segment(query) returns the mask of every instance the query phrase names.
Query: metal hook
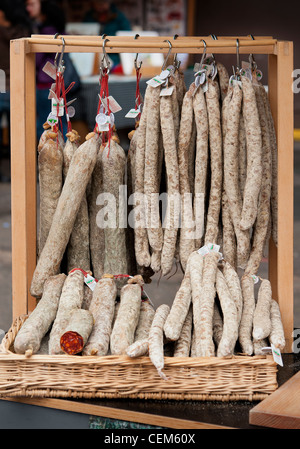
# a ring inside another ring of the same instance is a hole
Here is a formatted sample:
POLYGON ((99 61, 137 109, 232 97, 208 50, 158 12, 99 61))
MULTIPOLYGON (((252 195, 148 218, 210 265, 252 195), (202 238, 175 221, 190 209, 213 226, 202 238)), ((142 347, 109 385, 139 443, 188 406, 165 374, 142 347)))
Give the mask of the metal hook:
POLYGON ((202 68, 203 63, 206 56, 206 50, 207 46, 205 40, 202 39, 203 45, 204 43, 204 48, 200 63, 200 68, 202 68))
MULTIPOLYGON (((251 70, 255 70, 257 67, 256 61, 255 60, 253 54, 250 54, 249 57, 249 61, 251 70)), ((254 39, 254 37, 251 33, 250 35, 252 39, 253 41, 254 39)))
POLYGON ((239 46, 239 39, 236 39, 236 52, 237 62, 236 73, 238 76, 240 69, 240 63, 239 46))
MULTIPOLYGON (((142 65, 142 61, 141 60, 138 66, 137 62, 139 54, 140 53, 136 53, 136 56, 134 62, 135 69, 138 70, 140 69, 142 65)), ((137 39, 139 36, 139 34, 136 34, 134 38, 135 39, 137 39)))
MULTIPOLYGON (((174 56, 173 64, 176 70, 178 70, 180 66, 181 62, 179 59, 178 61, 177 54, 176 52, 174 56)), ((178 34, 175 34, 173 38, 175 41, 178 37, 178 34)))
MULTIPOLYGON (((65 68, 63 64, 64 64, 63 58, 65 49, 65 41, 63 37, 64 36, 61 36, 62 44, 62 48, 58 65, 57 66, 57 61, 59 53, 60 52, 57 52, 54 60, 54 64, 57 70, 62 73, 64 72, 65 68)), ((59 33, 56 33, 54 37, 54 39, 55 39, 60 36, 59 33)))
POLYGON ((172 50, 172 45, 170 41, 169 40, 165 40, 162 42, 168 42, 169 46, 168 54, 167 55, 164 61, 162 68, 162 70, 165 70, 167 62, 172 50))
POLYGON ((103 42, 102 46, 103 50, 103 56, 101 62, 100 71, 102 75, 105 68, 106 70, 106 74, 108 74, 110 70, 110 62, 108 56, 106 52, 105 46, 109 39, 105 38, 106 34, 102 36, 103 42), (106 65, 104 65, 104 60, 105 62, 106 65))

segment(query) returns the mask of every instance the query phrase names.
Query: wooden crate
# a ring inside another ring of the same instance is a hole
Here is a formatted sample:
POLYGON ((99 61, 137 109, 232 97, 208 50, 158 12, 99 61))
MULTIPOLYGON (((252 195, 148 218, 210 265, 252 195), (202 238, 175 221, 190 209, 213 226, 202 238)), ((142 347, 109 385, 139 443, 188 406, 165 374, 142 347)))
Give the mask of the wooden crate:
MULTIPOLYGON (((278 248, 270 239, 269 248, 269 275, 274 295, 280 306, 287 344, 285 352, 292 352, 293 312, 293 128, 293 95, 292 86, 293 54, 293 43, 289 41, 282 41, 267 37, 240 36, 232 37, 218 37, 218 41, 208 36, 179 37, 175 40, 171 37, 140 37, 136 40, 131 37, 110 37, 105 49, 109 53, 159 53, 166 53, 170 45, 164 40, 169 39, 172 44, 172 53, 203 54, 203 38, 207 45, 207 51, 215 54, 235 54, 237 39, 239 39, 239 54, 268 54, 269 67, 268 76, 269 98, 277 132, 278 158, 278 248)), ((35 86, 35 54, 39 52, 53 53, 61 50, 62 40, 47 36, 36 35, 31 37, 11 41, 11 167, 12 261, 12 285, 13 319, 28 313, 34 309, 37 300, 30 295, 29 289, 37 258, 37 223, 36 128, 35 123, 36 109, 35 86)), ((101 53, 103 41, 101 37, 79 36, 65 36, 65 52, 88 52, 101 53)))

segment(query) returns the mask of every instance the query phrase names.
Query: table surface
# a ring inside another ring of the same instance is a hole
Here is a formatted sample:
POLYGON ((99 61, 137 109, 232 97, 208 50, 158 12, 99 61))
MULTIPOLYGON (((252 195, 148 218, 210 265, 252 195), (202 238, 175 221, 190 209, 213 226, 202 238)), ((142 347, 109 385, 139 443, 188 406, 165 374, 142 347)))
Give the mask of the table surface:
MULTIPOLYGON (((138 400, 125 399, 121 400, 117 399, 52 399, 8 398, 0 401, 0 428, 10 428, 34 426, 36 428, 48 426, 54 426, 49 428, 89 428, 92 417, 104 417, 119 420, 123 420, 148 425, 179 429, 216 428, 257 429, 261 427, 249 424, 249 411, 259 402, 245 401, 226 402, 204 401, 138 400)), ((300 370, 300 354, 283 354, 283 367, 278 366, 278 383, 279 387, 300 370)))

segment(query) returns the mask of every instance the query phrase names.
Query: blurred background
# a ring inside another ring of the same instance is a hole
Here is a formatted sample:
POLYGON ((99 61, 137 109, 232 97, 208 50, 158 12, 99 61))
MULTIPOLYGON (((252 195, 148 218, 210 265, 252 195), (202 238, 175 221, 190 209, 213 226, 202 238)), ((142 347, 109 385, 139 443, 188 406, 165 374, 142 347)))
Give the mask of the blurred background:
MULTIPOLYGON (((171 36, 178 35, 202 36, 213 34, 217 36, 235 36, 239 35, 270 36, 282 40, 294 41, 294 69, 300 68, 300 43, 299 22, 300 4, 284 4, 266 0, 258 4, 233 1, 202 2, 194 0, 120 0, 113 1, 51 0, 0 0, 0 223, 0 328, 7 332, 12 322, 11 291, 11 231, 10 208, 10 152, 9 109, 10 88, 9 65, 9 40, 34 34, 49 34, 108 35, 145 34, 171 36)), ((74 99, 72 125, 83 137, 94 128, 99 88, 99 54, 70 54, 64 57, 66 68, 65 76, 66 84, 76 81, 67 98, 74 99)), ((136 81, 134 73, 133 55, 111 55, 112 65, 109 81, 110 94, 116 99, 122 108, 121 112, 115 114, 116 125, 124 150, 128 149, 128 133, 134 127, 134 120, 125 118, 125 114, 134 106, 136 81)), ((300 239, 299 230, 300 210, 299 206, 300 186, 300 144, 299 140, 300 118, 300 94, 294 94, 295 160, 294 172, 295 200, 294 272, 295 314, 295 327, 300 327, 300 269, 299 264, 300 239)), ((48 95, 53 80, 41 70, 48 60, 53 61, 54 55, 38 54, 36 58, 37 118, 37 139, 43 130, 42 125, 46 120, 50 110, 48 95)), ((167 281, 154 278, 146 290, 155 304, 163 298, 172 302, 181 278, 180 269, 167 281)), ((140 86, 142 95, 148 79, 158 73, 163 61, 163 56, 139 54, 144 66, 140 86)), ((185 73, 187 86, 193 79, 193 66, 199 56, 178 55, 185 73)), ((258 55, 254 57, 263 75, 263 83, 268 83, 268 58, 264 55, 258 55)), ((236 62, 235 55, 218 55, 217 59, 224 63, 230 73, 236 62)), ((262 271, 267 273, 267 258, 262 265, 262 271)))

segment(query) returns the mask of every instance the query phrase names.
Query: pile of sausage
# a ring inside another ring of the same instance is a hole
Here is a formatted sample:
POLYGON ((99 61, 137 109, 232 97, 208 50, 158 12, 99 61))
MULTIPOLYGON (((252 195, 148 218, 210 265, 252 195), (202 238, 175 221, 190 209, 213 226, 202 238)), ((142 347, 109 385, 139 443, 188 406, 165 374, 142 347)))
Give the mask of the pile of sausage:
POLYGON ((204 357, 226 357, 238 353, 253 355, 261 354, 272 344, 278 349, 283 350, 285 346, 285 336, 278 304, 272 297, 272 291, 270 281, 253 275, 245 274, 240 278, 236 270, 224 259, 217 249, 205 246, 206 252, 194 251, 189 256, 185 273, 172 305, 170 312, 164 325, 164 334, 168 340, 177 342, 185 335, 185 356, 204 357), (258 281, 257 290, 255 285, 258 281))
POLYGON ((164 354, 192 356, 231 355, 240 344, 240 351, 249 355, 257 353, 267 338, 281 349, 285 345, 278 303, 273 301, 269 280, 262 280, 256 301, 253 276, 257 274, 269 237, 277 244, 277 152, 275 131, 266 91, 256 79, 243 76, 232 82, 225 67, 214 60, 214 70, 203 71, 187 89, 180 69, 170 68, 166 86, 147 85, 142 110, 134 130, 129 134, 130 143, 128 155, 121 146, 115 128, 108 142, 104 134, 95 130, 87 135, 83 144, 76 130, 68 131, 65 142, 60 131, 55 131, 46 124, 38 146, 40 210, 37 263, 29 291, 39 301, 36 309, 25 323, 35 323, 37 341, 32 346, 33 353, 40 349, 38 342, 48 333, 56 334, 56 343, 49 339, 49 353, 71 352, 71 347, 80 347, 83 354, 126 353, 131 356, 149 354, 161 375, 164 354), (125 283, 121 275, 140 276, 146 284, 156 272, 166 276, 171 272, 174 262, 180 264, 183 272, 182 282, 171 307, 163 304, 157 309, 147 335, 135 341, 134 334, 141 305, 141 284, 125 283), (84 284, 81 270, 94 276, 98 282, 95 291, 106 297, 107 303, 93 292, 90 308, 83 306, 84 284), (116 303, 121 305, 129 300, 130 307, 116 317, 116 325, 121 318, 131 324, 130 335, 114 333, 112 326, 116 303), (105 343, 94 344, 93 335, 103 332, 106 337, 105 343), (161 211, 160 194, 167 194, 166 210, 161 211), (126 345, 121 352, 114 352, 113 343, 126 345), (110 319, 98 318, 105 312, 110 319), (112 206, 106 194, 115 199, 112 206), (134 297, 139 297, 138 305, 134 306, 134 297), (221 259, 219 252, 211 249, 216 247, 221 248, 221 259), (256 324, 264 316, 265 324, 256 324), (133 217, 134 227, 129 222, 129 216, 133 217), (77 309, 72 315, 69 307, 77 309), (133 202, 126 201, 133 194, 133 202), (238 270, 244 271, 240 279, 238 270))
POLYGON ((225 258, 235 268, 241 267, 248 274, 257 274, 270 234, 277 245, 277 152, 275 131, 266 91, 262 84, 245 76, 231 82, 226 68, 221 63, 215 63, 214 76, 206 75, 205 90, 201 84, 194 82, 187 89, 179 71, 171 75, 169 82, 173 89, 171 96, 162 95, 162 88, 149 85, 146 90, 143 111, 131 145, 133 182, 135 191, 144 201, 138 205, 137 222, 142 224, 135 229, 135 253, 138 264, 166 275, 171 271, 175 258, 185 271, 188 255, 206 243, 220 244, 225 258), (165 226, 159 213, 159 194, 166 192, 169 199, 166 212, 169 221, 165 226), (180 198, 178 210, 176 203, 170 200, 176 196, 180 198), (191 203, 184 201, 188 194, 192 199, 191 203), (180 227, 177 219, 179 209, 180 227))

